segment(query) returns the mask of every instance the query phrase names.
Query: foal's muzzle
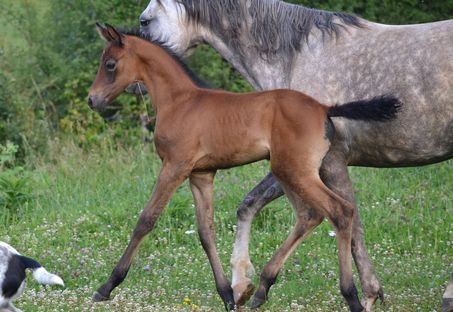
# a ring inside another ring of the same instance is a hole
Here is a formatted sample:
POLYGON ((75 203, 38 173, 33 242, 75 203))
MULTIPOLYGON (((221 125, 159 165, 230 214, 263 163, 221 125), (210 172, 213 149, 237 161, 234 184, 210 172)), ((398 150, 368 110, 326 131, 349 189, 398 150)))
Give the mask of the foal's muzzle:
POLYGON ((94 105, 94 104, 93 100, 91 96, 89 96, 88 99, 88 104, 91 109, 93 109, 94 105))
POLYGON ((87 101, 90 108, 95 111, 100 112, 104 111, 105 110, 106 102, 104 98, 99 96, 93 95, 89 95, 87 101))

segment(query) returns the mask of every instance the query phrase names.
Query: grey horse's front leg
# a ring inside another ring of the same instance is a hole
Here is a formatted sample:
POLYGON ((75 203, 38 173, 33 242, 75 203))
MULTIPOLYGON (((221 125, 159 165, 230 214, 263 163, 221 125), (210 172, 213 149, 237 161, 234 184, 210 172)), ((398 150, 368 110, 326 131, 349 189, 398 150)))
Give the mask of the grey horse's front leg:
POLYGON ((333 145, 324 159, 320 172, 323 182, 333 191, 354 205, 355 209, 352 233, 352 253, 359 275, 363 292, 363 297, 362 304, 366 311, 371 311, 374 304, 378 297, 383 301, 383 293, 381 285, 374 272, 374 268, 367 251, 364 239, 364 231, 359 216, 355 200, 352 184, 348 174, 347 163, 344 157, 345 153, 338 152, 333 145))
POLYGON ((265 205, 284 194, 283 190, 278 182, 270 172, 244 199, 241 203, 237 211, 237 233, 233 253, 231 258, 232 276, 232 286, 236 305, 243 305, 253 294, 254 286, 248 276, 253 275, 254 271, 253 266, 250 260, 249 251, 249 241, 252 222, 256 215, 265 205))
POLYGON ((446 290, 443 296, 442 308, 442 312, 453 312, 453 273, 452 273, 450 282, 446 289, 446 290))

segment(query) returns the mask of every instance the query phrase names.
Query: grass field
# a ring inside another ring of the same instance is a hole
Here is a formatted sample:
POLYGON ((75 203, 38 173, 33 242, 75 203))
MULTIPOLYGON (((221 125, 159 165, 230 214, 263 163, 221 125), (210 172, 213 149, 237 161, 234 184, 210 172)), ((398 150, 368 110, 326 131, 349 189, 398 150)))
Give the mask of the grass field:
MULTIPOLYGON (((150 146, 138 147, 133 150, 115 150, 107 148, 86 153, 69 144, 55 144, 54 158, 44 161, 34 160, 36 170, 25 172, 32 198, 20 207, 14 219, 4 220, 0 227, 0 239, 12 244, 22 253, 39 259, 48 269, 61 275, 67 284, 65 290, 40 286, 30 279, 25 293, 17 302, 17 306, 26 311, 223 311, 223 305, 216 292, 210 268, 195 231, 193 202, 187 183, 181 187, 161 217, 157 227, 145 241, 125 282, 114 292, 115 298, 110 303, 96 304, 90 303, 92 294, 108 276, 124 249, 139 213, 148 199, 160 165, 150 146)), ((351 168, 370 254, 386 294, 385 306, 378 304, 376 311, 438 311, 443 291, 453 270, 453 161, 426 167, 395 170, 351 168)), ((335 238, 328 235, 331 228, 325 221, 297 250, 287 263, 270 293, 270 299, 262 311, 347 311, 338 287, 338 274, 335 238)), ((267 172, 268 165, 264 162, 218 173, 215 190, 217 243, 226 272, 230 273, 229 262, 235 231, 235 209, 242 198, 267 172)), ((292 209, 285 199, 279 199, 268 206, 254 222, 251 250, 252 259, 258 272, 287 235, 294 221, 292 209)))

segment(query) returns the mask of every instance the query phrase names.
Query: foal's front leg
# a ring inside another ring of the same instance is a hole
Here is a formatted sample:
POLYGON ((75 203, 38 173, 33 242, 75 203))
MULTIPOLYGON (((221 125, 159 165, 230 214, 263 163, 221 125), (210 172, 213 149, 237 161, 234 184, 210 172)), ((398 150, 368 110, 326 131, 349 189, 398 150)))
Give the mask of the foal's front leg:
POLYGON ((150 200, 140 216, 131 238, 129 244, 115 268, 112 272, 107 282, 98 289, 94 295, 93 299, 95 302, 109 300, 112 290, 120 284, 125 278, 128 272, 132 262, 144 237, 152 230, 160 214, 167 204, 174 192, 187 177, 188 171, 183 170, 181 166, 173 166, 168 163, 164 163, 155 186, 150 200))
POLYGON ((214 276, 217 290, 223 301, 227 310, 234 310, 234 305, 233 294, 230 283, 225 274, 216 249, 215 240, 214 220, 213 197, 213 181, 215 172, 209 172, 205 173, 192 173, 190 177, 190 183, 193 196, 195 201, 198 230, 199 235, 202 246, 206 253, 210 262, 214 276))

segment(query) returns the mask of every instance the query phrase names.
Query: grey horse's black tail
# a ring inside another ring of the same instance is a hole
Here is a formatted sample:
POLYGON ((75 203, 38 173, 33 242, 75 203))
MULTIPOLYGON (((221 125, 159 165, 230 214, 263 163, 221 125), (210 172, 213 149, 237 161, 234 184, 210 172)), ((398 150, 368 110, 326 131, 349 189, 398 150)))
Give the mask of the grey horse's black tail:
POLYGON ((385 95, 376 97, 369 100, 363 100, 351 102, 341 105, 332 106, 328 112, 328 117, 344 117, 349 119, 369 121, 386 121, 395 118, 397 113, 401 110, 402 104, 398 98, 390 95, 385 95))

